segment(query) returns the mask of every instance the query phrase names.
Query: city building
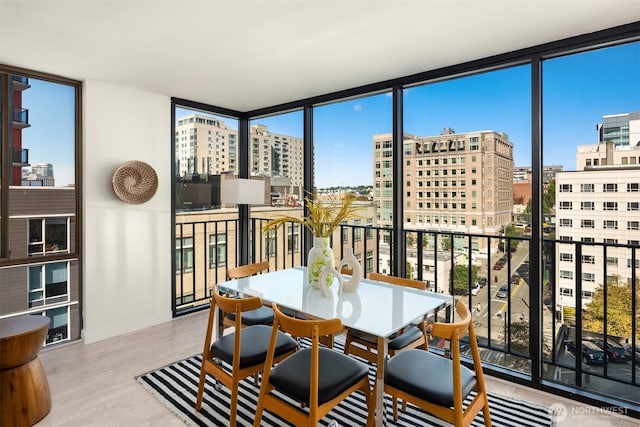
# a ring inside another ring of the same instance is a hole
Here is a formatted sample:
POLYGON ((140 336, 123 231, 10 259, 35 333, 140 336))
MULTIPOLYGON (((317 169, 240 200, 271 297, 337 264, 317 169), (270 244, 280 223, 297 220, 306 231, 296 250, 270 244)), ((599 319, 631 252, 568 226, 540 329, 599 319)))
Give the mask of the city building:
POLYGON ((55 180, 53 168, 53 165, 49 163, 37 163, 29 167, 22 167, 22 179, 21 186, 42 186, 55 187, 55 180))
MULTIPOLYGON (((237 173, 237 147, 238 133, 236 129, 215 117, 199 114, 193 114, 177 119, 175 142, 176 174, 182 178, 216 175, 230 172, 237 173)), ((279 180, 280 196, 285 197, 288 193, 302 197, 303 173, 303 139, 291 136, 271 133, 265 125, 257 124, 250 127, 251 150, 250 155, 250 173, 255 176, 263 176, 275 178, 288 177, 289 183, 279 180)))
MULTIPOLYGON (((404 134, 404 153, 403 174, 404 178, 405 226, 409 229, 422 229, 495 235, 499 234, 501 227, 511 222, 512 208, 513 145, 506 134, 493 131, 482 131, 458 133, 448 127, 440 135, 420 137, 404 134)), ((380 134, 373 137, 374 160, 374 199, 378 205, 377 219, 380 225, 392 226, 392 184, 391 157, 392 143, 391 134, 380 134)), ((472 249, 477 250, 483 248, 479 239, 472 239, 472 249)))
MULTIPOLYGON (((618 144, 612 140, 593 145, 577 146, 577 171, 558 173, 556 185, 556 237, 562 241, 578 241, 583 242, 579 261, 573 245, 559 245, 556 255, 556 287, 559 307, 576 307, 576 282, 581 281, 581 300, 583 310, 591 300, 597 288, 606 283, 626 283, 631 281, 633 269, 639 267, 637 258, 633 266, 632 247, 640 247, 640 145, 618 144), (581 277, 576 277, 576 262, 581 262, 581 277), (606 243, 606 255, 602 245, 606 243)), ((629 130, 640 125, 640 115, 633 113, 624 115, 604 116, 603 123, 597 127, 602 130, 607 119, 614 117, 618 119, 635 118, 625 122, 626 132, 615 132, 615 139, 628 142, 631 135, 629 130)))

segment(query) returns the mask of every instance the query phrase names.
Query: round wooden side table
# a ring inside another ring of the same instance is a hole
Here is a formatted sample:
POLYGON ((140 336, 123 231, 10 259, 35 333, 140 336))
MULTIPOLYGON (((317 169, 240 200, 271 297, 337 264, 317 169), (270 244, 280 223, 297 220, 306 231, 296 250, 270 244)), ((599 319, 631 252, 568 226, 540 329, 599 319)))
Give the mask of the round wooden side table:
POLYGON ((37 315, 28 315, 9 318, 0 319, 0 426, 32 426, 47 415, 51 408, 51 397, 47 377, 38 355, 45 339, 50 321, 48 317, 37 315))

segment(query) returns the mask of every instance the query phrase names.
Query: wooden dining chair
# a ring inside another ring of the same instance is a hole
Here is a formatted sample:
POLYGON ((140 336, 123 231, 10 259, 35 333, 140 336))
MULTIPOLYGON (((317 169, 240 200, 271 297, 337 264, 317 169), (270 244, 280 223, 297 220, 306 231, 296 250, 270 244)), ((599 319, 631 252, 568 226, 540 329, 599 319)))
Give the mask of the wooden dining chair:
POLYGON ((397 399, 414 404, 437 417, 450 423, 457 427, 470 425, 479 412, 483 412, 485 426, 491 427, 490 411, 478 347, 469 309, 461 300, 455 307, 460 320, 454 323, 434 322, 431 327, 431 335, 450 341, 451 358, 430 352, 413 349, 404 351, 389 359, 385 369, 384 391, 392 396, 394 421, 397 421, 397 399), (468 333, 473 359, 473 370, 461 365, 459 340, 468 333), (474 390, 476 395, 465 410, 463 406, 463 400, 474 390))
MULTIPOLYGON (((389 355, 391 356, 402 350, 412 348, 422 348, 428 351, 428 345, 426 327, 423 320, 418 323, 410 326, 390 340, 388 346, 389 355)), ((361 357, 372 363, 377 363, 377 337, 368 335, 357 331, 347 331, 344 348, 344 353, 361 357)), ((369 275, 369 279, 422 290, 426 290, 426 283, 422 281, 392 276, 371 272, 369 275)))
MULTIPOLYGON (((261 273, 269 269, 269 262, 266 261, 228 268, 226 274, 228 280, 248 277, 257 274, 261 273)), ((267 306, 263 306, 243 314, 243 320, 242 325, 247 326, 261 324, 270 326, 272 323, 274 318, 272 309, 267 306)), ((235 313, 231 312, 224 314, 223 323, 225 327, 230 327, 235 325, 235 313)))
POLYGON ((342 330, 342 323, 340 319, 317 320, 303 320, 288 316, 282 312, 273 304, 275 316, 270 343, 270 349, 264 367, 254 426, 259 427, 262 419, 262 414, 265 409, 276 414, 296 426, 316 426, 317 422, 348 396, 359 390, 364 393, 367 404, 367 426, 373 425, 374 417, 374 403, 369 382, 369 369, 367 365, 355 359, 320 345, 320 337, 336 333, 342 330), (283 360, 275 366, 275 346, 278 334, 284 332, 295 336, 311 338, 311 347, 301 349, 283 360), (296 403, 283 399, 281 394, 293 399, 296 403), (280 393, 273 393, 274 389, 280 393))
POLYGON ((212 375, 215 379, 225 385, 231 392, 230 416, 229 426, 235 426, 238 395, 238 385, 241 380, 252 375, 257 375, 263 369, 270 345, 270 360, 277 362, 296 351, 297 343, 294 339, 283 333, 274 334, 273 339, 270 325, 254 325, 241 327, 244 313, 262 306, 262 301, 260 297, 238 298, 233 298, 220 295, 214 285, 203 351, 196 405, 196 411, 201 410, 206 374, 212 375), (235 312, 235 331, 231 333, 214 340, 213 333, 218 307, 224 312, 235 312))

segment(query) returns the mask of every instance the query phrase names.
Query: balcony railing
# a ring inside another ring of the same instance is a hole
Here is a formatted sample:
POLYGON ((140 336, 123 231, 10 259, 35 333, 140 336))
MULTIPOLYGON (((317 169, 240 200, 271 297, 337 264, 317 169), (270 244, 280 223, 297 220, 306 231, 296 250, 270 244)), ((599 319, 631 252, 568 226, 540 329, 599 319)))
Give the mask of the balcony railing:
POLYGON ((12 162, 13 164, 17 164, 28 165, 29 163, 29 149, 12 148, 12 162))
POLYGON ((14 107, 13 110, 13 120, 14 126, 25 127, 29 125, 29 110, 24 108, 20 108, 14 107))
MULTIPOLYGON (((640 319, 638 315, 639 277, 638 247, 633 245, 594 243, 544 239, 539 272, 531 275, 529 259, 535 248, 530 247, 531 239, 525 236, 517 237, 407 230, 405 235, 406 276, 426 281, 429 290, 457 295, 472 309, 476 331, 486 369, 523 381, 583 393, 590 399, 611 399, 637 409, 637 396, 640 379, 640 352, 630 351, 640 346, 637 336, 640 319), (540 356, 532 355, 530 337, 534 328, 541 330, 540 356), (540 313, 534 315, 530 302, 531 291, 542 293, 540 313), (533 362, 541 365, 540 378, 533 378, 533 362), (600 341, 609 343, 609 349, 599 350, 600 341), (531 283, 531 277, 542 276, 541 283, 531 283), (530 325, 531 318, 540 318, 540 325, 530 325), (615 354, 619 345, 623 354, 618 358, 615 354), (574 343, 589 342, 583 346, 574 343), (600 361, 597 354, 605 355, 600 361)), ((235 266, 236 219, 176 224, 176 265, 186 267, 176 271, 176 314, 208 306, 211 285, 225 279, 226 265, 235 266)), ((346 248, 351 247, 366 273, 373 271, 392 275, 394 250, 391 229, 361 225, 342 225, 331 237, 331 245, 337 259, 341 259, 346 248)), ((269 219, 254 218, 250 221, 250 260, 269 260, 271 271, 305 264, 306 254, 302 253, 304 233, 299 224, 289 223, 265 235, 264 226, 269 219)))

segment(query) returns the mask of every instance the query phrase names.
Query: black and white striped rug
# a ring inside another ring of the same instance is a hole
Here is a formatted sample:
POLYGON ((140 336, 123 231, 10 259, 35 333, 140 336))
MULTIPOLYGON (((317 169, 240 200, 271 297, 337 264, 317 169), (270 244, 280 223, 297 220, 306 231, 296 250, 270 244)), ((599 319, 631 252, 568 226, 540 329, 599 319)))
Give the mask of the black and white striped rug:
MULTIPOLYGON (((201 359, 201 355, 196 355, 149 372, 136 377, 137 381, 169 410, 190 426, 218 426, 223 427, 228 425, 230 394, 226 387, 215 391, 212 377, 208 375, 201 411, 195 411, 195 405, 201 359)), ((550 409, 511 398, 489 393, 490 408, 492 423, 496 427, 505 426, 532 427, 553 426, 553 415, 550 409)), ((361 393, 355 393, 335 408, 319 424, 325 427, 334 420, 340 427, 351 426, 362 426, 366 425, 367 409, 364 397, 361 393)), ((435 426, 448 425, 409 404, 406 412, 399 411, 398 423, 394 423, 391 413, 391 398, 385 395, 386 424, 396 426, 435 426)), ((237 422, 239 426, 252 426, 259 389, 254 383, 251 377, 240 382, 237 422)), ((263 412, 262 426, 289 426, 290 424, 268 411, 263 412)), ((481 412, 472 423, 473 427, 485 426, 481 412)), ((370 377, 373 383, 375 376, 375 366, 370 366, 370 377)), ((340 351, 341 343, 336 343, 336 350, 340 351)))

